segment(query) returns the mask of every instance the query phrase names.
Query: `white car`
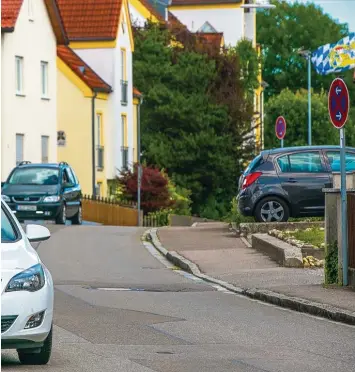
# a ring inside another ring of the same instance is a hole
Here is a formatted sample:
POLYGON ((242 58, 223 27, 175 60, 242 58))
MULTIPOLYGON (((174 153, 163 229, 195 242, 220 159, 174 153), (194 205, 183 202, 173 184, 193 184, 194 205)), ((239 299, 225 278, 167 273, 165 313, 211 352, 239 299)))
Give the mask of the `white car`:
POLYGON ((50 232, 46 227, 38 225, 27 225, 25 233, 17 220, 5 202, 1 198, 1 304, 1 343, 2 349, 16 349, 20 360, 22 364, 40 365, 47 364, 51 356, 54 289, 51 275, 40 259, 38 255, 31 245, 31 242, 40 242, 50 238, 50 232))

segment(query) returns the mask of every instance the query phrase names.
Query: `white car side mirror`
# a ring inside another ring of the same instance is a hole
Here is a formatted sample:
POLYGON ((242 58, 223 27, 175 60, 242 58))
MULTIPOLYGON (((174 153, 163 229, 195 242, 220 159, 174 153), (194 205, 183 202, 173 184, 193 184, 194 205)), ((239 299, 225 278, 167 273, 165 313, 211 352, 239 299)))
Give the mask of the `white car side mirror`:
POLYGON ((49 239, 51 235, 49 230, 45 227, 40 225, 34 225, 30 224, 26 226, 26 233, 27 237, 30 242, 39 242, 44 241, 49 239))

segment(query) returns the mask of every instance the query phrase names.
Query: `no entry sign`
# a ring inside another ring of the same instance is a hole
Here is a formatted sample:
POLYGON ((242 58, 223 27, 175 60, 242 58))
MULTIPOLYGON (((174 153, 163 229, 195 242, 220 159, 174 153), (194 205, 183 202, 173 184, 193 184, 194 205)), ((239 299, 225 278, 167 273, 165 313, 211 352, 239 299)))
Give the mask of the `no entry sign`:
POLYGON ((279 140, 283 140, 286 134, 286 121, 283 116, 281 116, 277 118, 275 126, 275 130, 276 136, 279 140))
POLYGON ((336 78, 332 83, 329 91, 328 100, 328 107, 329 111, 330 119, 332 123, 336 128, 341 129, 345 124, 347 120, 349 111, 349 96, 348 89, 345 82, 340 78, 336 78))

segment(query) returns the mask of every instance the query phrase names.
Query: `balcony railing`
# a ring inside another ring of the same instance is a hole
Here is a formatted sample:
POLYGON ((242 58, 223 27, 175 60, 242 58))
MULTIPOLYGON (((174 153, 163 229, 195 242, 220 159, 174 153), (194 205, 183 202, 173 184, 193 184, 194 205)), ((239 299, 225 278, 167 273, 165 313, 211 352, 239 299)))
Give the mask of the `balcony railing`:
POLYGON ((128 151, 129 149, 130 148, 122 146, 124 147, 121 147, 122 155, 122 168, 123 170, 127 170, 128 168, 128 151))
POLYGON ((104 147, 102 146, 97 146, 97 169, 101 170, 104 169, 104 147))
POLYGON ((121 104, 123 105, 127 105, 128 103, 128 81, 122 80, 121 81, 121 104))

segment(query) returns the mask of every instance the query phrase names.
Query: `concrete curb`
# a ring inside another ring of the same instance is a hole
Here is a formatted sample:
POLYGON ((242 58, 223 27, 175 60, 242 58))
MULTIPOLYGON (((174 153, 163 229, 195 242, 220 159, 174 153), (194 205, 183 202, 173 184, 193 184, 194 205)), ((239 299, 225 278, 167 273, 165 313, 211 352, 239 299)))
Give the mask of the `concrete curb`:
POLYGON ((146 232, 145 236, 150 238, 151 242, 157 250, 171 262, 182 269, 209 283, 216 284, 234 293, 278 306, 324 318, 334 321, 348 324, 355 325, 355 312, 348 311, 344 309, 337 308, 332 306, 296 297, 289 296, 268 290, 253 288, 241 288, 220 280, 201 273, 199 267, 194 263, 183 257, 176 252, 166 250, 162 245, 159 239, 157 232, 158 229, 154 228, 146 232))

